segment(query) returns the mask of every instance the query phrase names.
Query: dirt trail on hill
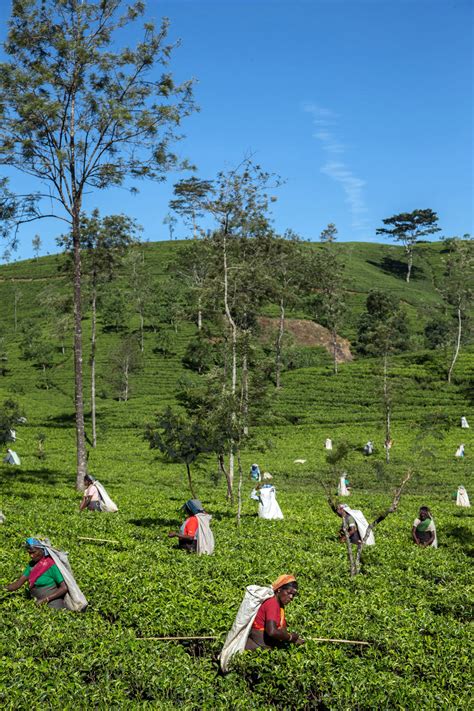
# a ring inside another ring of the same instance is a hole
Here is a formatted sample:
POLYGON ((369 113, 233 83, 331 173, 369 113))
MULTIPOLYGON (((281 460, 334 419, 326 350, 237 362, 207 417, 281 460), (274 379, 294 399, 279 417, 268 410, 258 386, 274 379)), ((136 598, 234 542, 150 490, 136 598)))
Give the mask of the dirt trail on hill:
MULTIPOLYGON (((291 334, 296 344, 306 346, 317 346, 324 347, 332 357, 333 352, 332 339, 330 331, 321 325, 311 321, 302 319, 285 319, 285 332, 291 334)), ((268 341, 274 339, 279 325, 279 318, 259 317, 258 321, 262 330, 262 334, 263 340, 268 341)), ((353 360, 353 356, 350 349, 350 342, 346 339, 339 337, 337 339, 337 352, 336 357, 338 363, 348 362, 353 360)))

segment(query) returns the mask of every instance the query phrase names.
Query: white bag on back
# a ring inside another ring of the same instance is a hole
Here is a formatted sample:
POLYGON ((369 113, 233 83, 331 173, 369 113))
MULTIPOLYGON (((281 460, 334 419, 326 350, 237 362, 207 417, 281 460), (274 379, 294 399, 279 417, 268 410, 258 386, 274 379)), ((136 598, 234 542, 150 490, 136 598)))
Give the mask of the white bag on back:
MULTIPOLYGON (((363 540, 367 530, 369 524, 362 511, 358 510, 354 510, 348 507, 349 506, 344 506, 345 510, 353 517, 357 525, 358 530, 360 538, 363 540)), ((375 540, 374 536, 373 531, 371 531, 365 544, 366 545, 375 545, 375 540)))
POLYGON ((338 495, 341 496, 349 496, 350 493, 345 482, 345 477, 343 476, 339 478, 338 491, 338 495))
POLYGON ((69 590, 64 597, 64 601, 67 609, 71 611, 80 612, 84 611, 88 605, 88 601, 80 589, 76 581, 72 572, 67 553, 53 548, 47 542, 43 542, 49 554, 60 571, 69 590))
POLYGON ((244 597, 238 611, 232 627, 228 633, 223 647, 219 656, 220 664, 222 671, 227 672, 231 658, 236 654, 244 651, 245 647, 251 628, 261 604, 275 595, 272 587, 263 587, 252 585, 247 587, 244 597))
POLYGON ((198 530, 196 551, 198 555, 206 554, 211 556, 214 551, 215 545, 214 536, 210 527, 211 515, 204 513, 197 513, 196 517, 198 521, 198 530))
POLYGON ((98 490, 101 501, 101 511, 106 512, 117 512, 118 508, 109 496, 106 490, 102 484, 98 480, 94 480, 94 484, 98 490))
POLYGON ((276 492, 275 487, 268 485, 264 485, 259 491, 259 504, 258 513, 259 517, 267 520, 276 519, 283 519, 284 517, 280 507, 276 499, 276 492))
POLYGON ((466 490, 464 486, 459 486, 457 490, 456 505, 462 507, 470 507, 470 503, 468 495, 466 490))

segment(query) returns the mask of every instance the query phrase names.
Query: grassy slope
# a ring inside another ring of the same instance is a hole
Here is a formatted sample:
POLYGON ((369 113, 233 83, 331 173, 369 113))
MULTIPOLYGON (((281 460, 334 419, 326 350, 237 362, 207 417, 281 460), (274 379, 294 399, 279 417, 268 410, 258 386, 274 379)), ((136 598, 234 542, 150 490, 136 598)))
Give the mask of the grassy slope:
MULTIPOLYGON (((196 475, 199 494, 213 514, 218 548, 213 559, 199 560, 177 554, 164 534, 179 523, 178 505, 188 496, 183 470, 158 460, 142 441, 143 423, 172 398, 183 371, 179 361, 194 327, 184 324, 176 336, 176 355, 167 359, 152 355, 153 335, 147 333, 145 370, 134 379, 134 393, 129 403, 99 400, 99 445, 90 455, 91 468, 106 484, 121 510, 116 516, 77 515, 72 487, 74 462, 71 353, 58 357, 52 376, 54 387, 47 391, 37 387, 41 375, 18 357, 18 338, 8 338, 10 373, 0 380, 0 399, 16 393, 29 419, 15 447, 22 457, 22 469, 1 468, 0 503, 8 519, 0 532, 4 540, 1 577, 5 582, 16 577, 23 559, 18 543, 28 534, 49 535, 56 544, 69 550, 75 572, 92 604, 86 616, 55 617, 46 610, 37 611, 20 593, 3 601, 7 631, 0 654, 8 654, 8 663, 0 678, 0 697, 5 707, 23 708, 41 699, 51 708, 91 707, 230 708, 328 708, 333 709, 414 708, 422 697, 426 708, 465 708, 467 703, 462 642, 466 632, 471 513, 455 510, 450 497, 459 482, 472 488, 474 352, 464 352, 452 387, 443 382, 439 358, 423 352, 399 357, 394 368, 394 444, 392 468, 383 473, 373 465, 381 460, 382 431, 375 362, 368 360, 345 365, 336 379, 325 366, 286 372, 275 409, 280 416, 275 426, 262 428, 261 439, 271 439, 270 449, 244 453, 244 470, 255 460, 274 473, 286 521, 271 524, 254 519, 254 505, 248 498, 250 482, 244 482, 244 524, 239 534, 224 500, 223 481, 212 484, 213 461, 204 462, 196 475), (220 643, 212 643, 203 650, 138 642, 136 636, 162 634, 225 634, 246 584, 268 581, 287 568, 297 572, 302 592, 288 613, 293 627, 309 635, 375 639, 381 645, 362 655, 352 649, 309 645, 306 650, 247 658, 238 661, 239 675, 216 678, 214 658, 220 643), (415 479, 397 515, 381 526, 375 550, 367 552, 366 573, 354 583, 347 582, 344 552, 333 539, 338 523, 325 504, 315 479, 325 470, 323 442, 327 436, 359 446, 371 437, 379 448, 371 460, 353 451, 346 465, 354 490, 353 503, 372 515, 388 503, 390 489, 408 465, 415 464, 415 479), (418 505, 427 502, 435 509, 441 546, 439 552, 414 550, 407 534, 418 505), (452 426, 443 438, 429 437, 421 446, 436 456, 419 456, 418 425, 427 413, 448 413, 452 426), (78 535, 121 540, 120 545, 104 548, 79 542, 78 535), (46 431, 46 461, 37 460, 36 432, 46 431), (469 455, 460 462, 452 454, 462 439, 469 455), (467 414, 472 430, 459 430, 460 414, 467 414), (292 462, 300 456, 308 461, 303 467, 292 462)), ((368 289, 378 285, 404 298, 419 328, 437 298, 431 275, 440 270, 440 245, 423 245, 423 271, 407 289, 403 279, 382 271, 383 258, 403 260, 401 249, 386 245, 340 244, 348 256, 346 272, 349 306, 345 335, 351 336, 368 289)), ((20 319, 40 313, 41 293, 48 280, 59 284, 54 256, 0 267, 0 324, 12 332, 12 288, 21 288, 20 319)), ((177 244, 144 245, 146 257, 157 277, 163 275, 177 244)), ((107 369, 107 354, 117 336, 100 333, 99 374, 107 369)), ((90 323, 84 321, 86 340, 90 323)))

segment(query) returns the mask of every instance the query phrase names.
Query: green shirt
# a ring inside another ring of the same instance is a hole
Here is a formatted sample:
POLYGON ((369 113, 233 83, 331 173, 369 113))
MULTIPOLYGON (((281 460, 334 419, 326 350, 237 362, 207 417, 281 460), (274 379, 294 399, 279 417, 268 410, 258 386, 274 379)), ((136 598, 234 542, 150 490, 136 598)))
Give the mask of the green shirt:
MULTIPOLYGON (((53 564, 48 570, 35 581, 35 586, 40 587, 48 587, 59 586, 64 580, 64 579, 56 564, 53 564)), ((35 564, 28 564, 23 573, 24 577, 29 577, 30 573, 35 564)))

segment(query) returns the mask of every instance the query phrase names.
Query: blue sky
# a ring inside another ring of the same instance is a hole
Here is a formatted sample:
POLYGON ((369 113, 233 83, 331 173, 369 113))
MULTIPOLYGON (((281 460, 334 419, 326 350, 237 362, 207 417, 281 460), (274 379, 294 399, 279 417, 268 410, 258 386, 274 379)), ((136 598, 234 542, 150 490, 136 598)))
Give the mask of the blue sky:
MULTIPOLYGON (((306 239, 316 239, 329 221, 337 224, 340 240, 373 240, 383 218, 399 212, 428 207, 438 212, 444 236, 473 232, 473 2, 463 0, 148 0, 147 18, 170 17, 172 39, 182 39, 170 65, 177 79, 196 78, 195 96, 201 111, 184 121, 185 138, 179 145, 179 153, 197 166, 199 177, 213 178, 219 170, 234 167, 249 152, 268 171, 278 173, 285 181, 272 208, 277 231, 291 228, 306 239)), ((168 239, 168 229, 163 223, 172 189, 179 175, 173 174, 165 184, 143 184, 137 197, 122 190, 98 191, 88 199, 88 208, 99 207, 102 213, 126 212, 144 226, 144 240, 168 239)), ((43 253, 57 251, 54 239, 63 229, 60 222, 44 221, 23 229, 17 257, 31 256, 31 237, 37 232, 43 240, 43 253)), ((5 36, 10 4, 5 0, 0 7, 2 40, 5 36)), ((13 180, 13 187, 22 190, 29 184, 22 178, 13 180)), ((175 234, 184 238, 188 231, 179 224, 175 234)))

